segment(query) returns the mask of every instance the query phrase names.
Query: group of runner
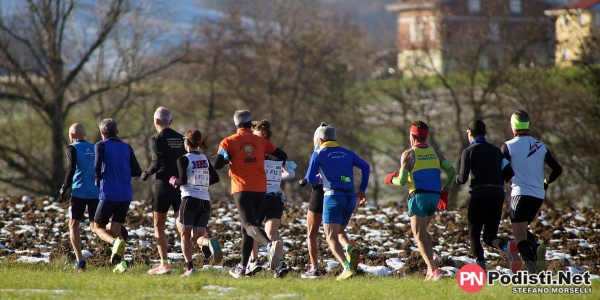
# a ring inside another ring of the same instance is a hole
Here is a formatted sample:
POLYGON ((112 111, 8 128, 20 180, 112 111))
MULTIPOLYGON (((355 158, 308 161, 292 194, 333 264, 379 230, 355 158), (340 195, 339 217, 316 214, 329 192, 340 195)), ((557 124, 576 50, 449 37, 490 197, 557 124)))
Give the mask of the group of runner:
MULTIPOLYGON (((147 272, 154 275, 170 273, 165 226, 167 211, 173 208, 186 265, 182 277, 195 273, 192 258, 194 244, 217 264, 224 256, 218 241, 206 236, 211 208, 209 186, 220 181, 218 171, 228 165, 231 179, 231 192, 241 223, 241 263, 228 272, 235 278, 251 276, 263 268, 258 262, 258 243, 264 245, 268 251, 266 268, 276 271, 274 277, 284 277, 288 272, 279 230, 285 199, 280 188, 281 180, 294 178, 296 165, 284 151, 271 143, 271 124, 266 120, 254 121, 248 110, 236 110, 233 119, 238 131, 221 141, 216 155, 211 160, 201 151, 207 148, 202 133, 195 129, 188 130, 184 136, 170 128, 172 117, 168 109, 159 106, 154 115, 154 124, 158 134, 151 138, 152 162, 146 170, 142 171, 131 147, 119 139, 116 120, 104 119, 98 124, 103 140, 93 145, 85 140, 85 130, 81 124, 73 124, 68 132, 72 144, 67 147, 67 175, 59 193, 62 198, 71 187, 70 214, 70 234, 76 258, 74 268, 84 270, 86 265, 80 249, 79 225, 87 205, 91 229, 103 240, 112 245, 111 263, 116 264, 115 273, 128 269, 123 257, 125 242, 121 231, 132 197, 131 178, 140 176, 144 181, 156 173, 152 205, 155 237, 161 263, 147 272)), ((471 145, 463 151, 458 177, 455 167, 440 153, 427 144, 429 128, 423 121, 413 121, 409 136, 411 147, 402 153, 399 169, 386 177, 385 184, 409 185, 408 206, 412 231, 428 270, 425 280, 438 280, 441 276, 427 227, 437 210, 445 210, 449 192, 454 183, 465 184, 471 174, 471 197, 468 216, 471 251, 479 265, 485 268, 483 249, 479 240, 482 228, 484 243, 505 251, 513 272, 521 268, 520 254, 530 271, 538 272, 545 268, 545 249, 528 229, 542 204, 545 190, 563 171, 544 145, 529 135, 529 118, 526 112, 518 111, 510 118, 515 138, 505 143, 501 150, 485 141, 486 127, 480 119, 469 123, 468 138, 471 145), (509 242, 497 237, 506 183, 512 179, 511 218, 515 242, 509 242), (544 162, 552 168, 550 176, 544 181, 544 162), (440 179, 441 169, 449 174, 444 185, 440 179)), ((355 276, 361 252, 344 232, 355 208, 366 203, 366 191, 370 173, 370 165, 352 151, 338 145, 335 127, 322 122, 313 135, 314 148, 306 175, 299 183, 303 186, 310 182, 312 188, 307 219, 308 250, 311 264, 301 278, 320 278, 317 233, 322 222, 328 247, 345 270, 336 279, 341 280, 355 276), (353 170, 354 166, 361 170, 360 186, 355 190, 353 170)))
POLYGON ((466 184, 471 176, 470 191, 471 197, 469 203, 467 216, 471 254, 482 269, 486 269, 484 253, 480 238, 483 228, 483 240, 488 246, 502 250, 506 255, 511 271, 515 273, 521 269, 523 260, 529 272, 543 272, 546 267, 545 255, 546 248, 527 227, 533 221, 542 205, 548 185, 555 181, 562 172, 562 168, 543 143, 531 137, 529 128, 530 122, 529 116, 524 110, 518 110, 511 117, 510 123, 514 138, 504 143, 500 149, 486 141, 487 130, 484 122, 477 119, 468 124, 467 137, 470 144, 462 153, 458 175, 452 165, 442 154, 427 144, 429 128, 422 120, 413 122, 410 131, 411 148, 404 151, 401 157, 400 170, 388 174, 385 180, 386 184, 404 185, 409 182, 408 209, 413 233, 417 242, 420 253, 427 266, 427 273, 425 280, 437 280, 442 276, 433 250, 432 237, 426 230, 436 211, 446 209, 449 190, 455 181, 459 184, 466 184), (514 242, 497 237, 505 194, 505 184, 512 180, 511 189, 510 213, 514 242), (441 188, 440 173, 441 168, 448 173, 445 185, 441 188), (553 170, 546 180, 544 171, 545 163, 553 170))

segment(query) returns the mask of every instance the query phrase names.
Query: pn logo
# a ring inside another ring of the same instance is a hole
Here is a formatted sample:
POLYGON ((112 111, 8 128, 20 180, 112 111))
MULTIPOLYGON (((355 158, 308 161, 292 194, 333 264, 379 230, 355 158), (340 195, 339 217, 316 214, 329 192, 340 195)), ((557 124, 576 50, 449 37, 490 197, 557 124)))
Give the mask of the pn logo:
POLYGON ((479 265, 475 264, 467 264, 461 268, 458 272, 456 277, 459 287, 464 291, 470 293, 474 293, 480 291, 483 287, 485 283, 486 279, 486 274, 484 270, 479 265))

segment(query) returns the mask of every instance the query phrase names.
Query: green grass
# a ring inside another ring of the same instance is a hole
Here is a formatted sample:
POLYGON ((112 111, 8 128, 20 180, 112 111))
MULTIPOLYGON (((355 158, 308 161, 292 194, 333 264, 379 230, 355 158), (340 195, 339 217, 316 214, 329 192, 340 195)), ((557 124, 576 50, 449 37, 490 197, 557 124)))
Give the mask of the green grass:
MULTIPOLYGON (((339 282, 330 277, 319 280, 311 280, 301 279, 298 273, 292 272, 284 279, 276 279, 269 273, 263 271, 253 278, 234 279, 224 271, 200 271, 192 277, 180 279, 181 269, 176 267, 171 275, 153 276, 147 275, 148 266, 137 266, 122 274, 113 274, 110 269, 90 267, 83 273, 78 273, 70 269, 70 265, 58 262, 34 265, 2 261, 0 265, 0 299, 149 299, 273 299, 277 298, 306 299, 502 299, 512 296, 511 287, 493 286, 486 286, 479 293, 471 294, 464 292, 458 287, 455 278, 446 278, 436 282, 425 282, 419 277, 379 277, 363 276, 339 282)), ((600 280, 595 280, 592 287, 594 293, 586 295, 516 295, 520 298, 547 299, 597 299, 600 292, 600 280)))

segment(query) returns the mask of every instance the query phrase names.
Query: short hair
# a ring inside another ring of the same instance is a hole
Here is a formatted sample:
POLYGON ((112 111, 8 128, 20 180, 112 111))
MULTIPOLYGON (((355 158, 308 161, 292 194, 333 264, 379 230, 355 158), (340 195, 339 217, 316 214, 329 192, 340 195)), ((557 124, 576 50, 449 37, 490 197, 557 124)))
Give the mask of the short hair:
POLYGON ((315 133, 316 137, 323 140, 324 141, 335 141, 337 137, 335 128, 330 124, 325 126, 320 126, 315 133))
MULTIPOLYGON (((418 128, 419 129, 429 130, 428 125, 424 122, 419 120, 417 121, 413 121, 410 126, 414 126, 418 128)), ((427 140, 427 137, 423 137, 415 135, 413 135, 414 139, 419 142, 423 142, 427 140)))
POLYGON ((251 126, 252 116, 250 111, 246 110, 236 110, 233 118, 235 125, 239 127, 246 127, 250 128, 251 126))
POLYGON ((159 124, 162 125, 169 125, 172 119, 172 116, 170 110, 162 106, 158 108, 157 109, 154 114, 154 119, 159 120, 159 124))
POLYGON ((101 120, 98 125, 99 127, 100 132, 104 133, 105 135, 112 136, 116 136, 118 131, 118 125, 116 121, 114 119, 110 118, 106 118, 101 120))

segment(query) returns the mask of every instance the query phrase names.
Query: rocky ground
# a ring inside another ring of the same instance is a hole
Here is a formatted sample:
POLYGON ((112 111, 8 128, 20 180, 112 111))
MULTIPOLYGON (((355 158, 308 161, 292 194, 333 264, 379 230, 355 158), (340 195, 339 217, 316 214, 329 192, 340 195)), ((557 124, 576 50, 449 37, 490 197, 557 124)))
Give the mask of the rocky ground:
MULTIPOLYGON (((21 198, 0 198, 0 260, 17 260, 25 262, 45 262, 67 256, 74 259, 69 240, 68 215, 68 202, 59 203, 50 198, 30 198, 25 196, 21 198)), ((359 208, 352 217, 348 229, 351 239, 355 240, 362 253, 361 270, 365 273, 380 275, 400 276, 409 275, 424 276, 425 268, 412 235, 406 207, 391 203, 380 207, 359 208)), ((569 269, 577 272, 588 271, 593 274, 600 274, 600 209, 543 208, 539 217, 530 227, 548 247, 547 257, 549 271, 569 269)), ((429 229, 434 239, 434 246, 446 275, 451 276, 463 265, 474 261, 468 255, 468 234, 465 208, 437 214, 429 229)), ((150 201, 132 201, 126 225, 129 234, 126 258, 130 264, 145 264, 149 266, 157 262, 159 257, 154 245, 153 227, 150 201)), ((225 252, 225 258, 221 264, 225 267, 232 267, 240 261, 240 226, 235 206, 225 199, 213 202, 209 234, 220 242, 225 252)), ((281 236, 283 237, 288 265, 298 272, 305 269, 309 262, 305 238, 305 219, 307 203, 297 206, 287 203, 286 211, 282 220, 281 236)), ((108 244, 96 238, 85 221, 81 230, 84 253, 88 258, 88 265, 107 266, 110 249, 108 244)), ((169 241, 169 256, 175 265, 183 264, 179 239, 172 214, 168 215, 167 233, 169 241)), ((336 276, 342 270, 320 237, 321 268, 328 271, 328 276, 336 276)), ((489 268, 509 272, 506 257, 499 251, 485 247, 489 268)), ((506 210, 500 228, 500 236, 510 237, 510 224, 506 210)), ((212 261, 204 258, 200 250, 195 255, 195 263, 198 267, 211 265, 212 261)))

